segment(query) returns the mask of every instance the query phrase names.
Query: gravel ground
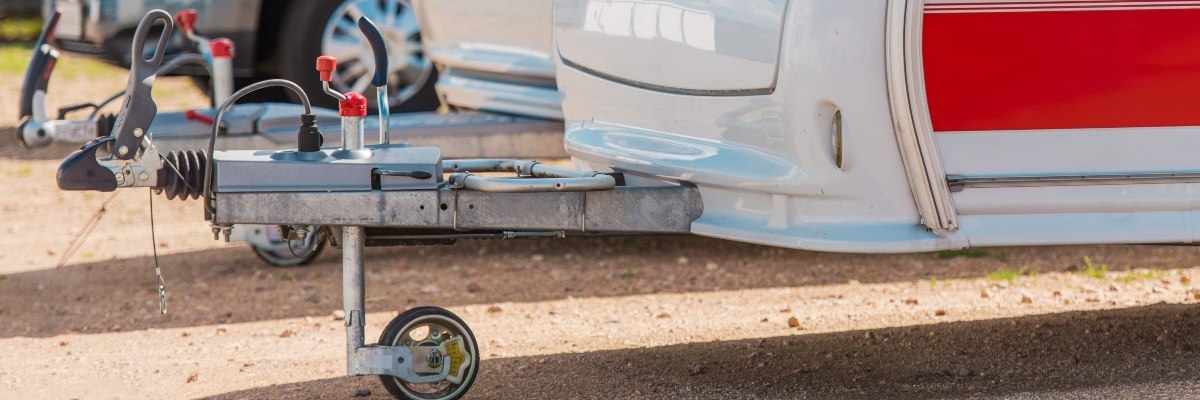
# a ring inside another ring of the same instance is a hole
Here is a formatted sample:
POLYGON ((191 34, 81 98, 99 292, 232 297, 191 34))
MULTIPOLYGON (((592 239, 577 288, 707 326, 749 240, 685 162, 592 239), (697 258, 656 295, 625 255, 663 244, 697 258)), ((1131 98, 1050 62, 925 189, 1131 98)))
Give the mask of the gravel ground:
MULTIPOLYGON (((368 337, 373 339, 396 312, 418 305, 446 306, 469 322, 480 342, 483 369, 469 398, 1130 398, 1200 398, 1200 337, 1197 330, 1200 250, 1176 246, 1084 246, 991 249, 955 254, 867 255, 812 253, 694 237, 627 238, 465 242, 449 247, 368 249, 368 337)), ((0 119, 0 177, 6 180, 0 209, 0 398, 349 398, 369 390, 368 399, 387 394, 374 377, 344 378, 343 324, 329 315, 341 306, 339 252, 333 249, 311 266, 291 269, 266 268, 243 246, 212 241, 198 204, 155 199, 159 255, 169 293, 169 314, 158 316, 146 190, 120 191, 93 232, 64 267, 55 267, 67 246, 108 195, 58 192, 52 182, 58 162, 73 146, 62 145, 33 151, 19 150, 6 134, 12 121, 0 119)), ((168 93, 159 104, 190 101, 186 82, 176 82, 182 95, 168 93)), ((71 83, 57 82, 51 92, 69 98, 71 83)))

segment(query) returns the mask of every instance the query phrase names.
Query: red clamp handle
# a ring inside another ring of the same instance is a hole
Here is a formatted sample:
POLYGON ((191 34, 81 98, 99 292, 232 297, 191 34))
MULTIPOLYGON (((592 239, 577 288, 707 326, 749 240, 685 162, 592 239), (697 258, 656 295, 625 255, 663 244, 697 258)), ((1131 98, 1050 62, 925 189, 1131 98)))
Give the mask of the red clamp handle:
POLYGON ((176 25, 186 33, 190 33, 193 29, 198 16, 198 11, 195 9, 186 9, 177 13, 175 17, 176 25))
POLYGON ((353 92, 345 94, 345 100, 339 103, 339 114, 343 117, 365 117, 367 114, 367 100, 363 95, 353 92))
POLYGON ((336 68, 337 62, 336 58, 331 56, 320 56, 317 60, 316 68, 320 73, 320 81, 325 82, 331 82, 333 72, 336 68))
POLYGON ((232 58, 235 54, 235 46, 232 40, 225 38, 217 38, 210 41, 210 51, 213 58, 232 58))

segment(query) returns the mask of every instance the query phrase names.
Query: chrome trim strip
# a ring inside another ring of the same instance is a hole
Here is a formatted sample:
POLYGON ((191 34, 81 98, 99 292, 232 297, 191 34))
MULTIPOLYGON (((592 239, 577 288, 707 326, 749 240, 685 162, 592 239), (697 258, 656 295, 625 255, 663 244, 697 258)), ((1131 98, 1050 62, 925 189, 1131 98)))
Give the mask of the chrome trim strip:
POLYGON ((958 192, 969 187, 1018 187, 1051 186, 1106 185, 1200 182, 1200 172, 1176 172, 1172 173, 1107 174, 1071 175, 1020 176, 980 177, 948 176, 947 183, 952 192, 958 192))

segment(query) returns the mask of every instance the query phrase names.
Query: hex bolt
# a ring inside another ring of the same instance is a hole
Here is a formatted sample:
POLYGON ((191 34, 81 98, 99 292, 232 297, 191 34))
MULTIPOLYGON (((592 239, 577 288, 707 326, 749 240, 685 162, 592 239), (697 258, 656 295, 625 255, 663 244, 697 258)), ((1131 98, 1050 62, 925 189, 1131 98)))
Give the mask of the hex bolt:
POLYGON ((139 138, 143 136, 144 135, 144 131, 140 128, 135 128, 133 132, 134 136, 139 138))
POLYGON ((292 230, 293 236, 296 240, 305 241, 309 233, 306 226, 293 226, 292 230))
POLYGON ((143 171, 139 173, 138 178, 141 181, 147 181, 149 178, 149 176, 147 172, 143 171))
POLYGON ((426 361, 429 366, 435 368, 441 366, 442 362, 442 355, 437 349, 433 349, 428 352, 426 356, 426 361))
POLYGON ((129 150, 127 146, 120 146, 118 150, 118 152, 120 155, 124 155, 128 154, 129 150))

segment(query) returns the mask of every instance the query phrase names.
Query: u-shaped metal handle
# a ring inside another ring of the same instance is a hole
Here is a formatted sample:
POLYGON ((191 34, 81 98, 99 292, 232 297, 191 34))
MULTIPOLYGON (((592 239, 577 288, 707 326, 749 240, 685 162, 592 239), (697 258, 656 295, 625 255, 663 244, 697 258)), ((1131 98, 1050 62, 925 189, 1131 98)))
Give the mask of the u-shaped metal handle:
POLYGON ((159 9, 155 9, 145 15, 138 25, 133 38, 131 55, 133 59, 131 62, 132 65, 156 70, 164 58, 167 49, 168 43, 174 27, 173 19, 170 14, 163 10, 159 9), (158 40, 153 56, 147 60, 144 56, 144 47, 146 40, 150 33, 154 24, 158 20, 162 20, 164 25, 162 33, 158 40))

